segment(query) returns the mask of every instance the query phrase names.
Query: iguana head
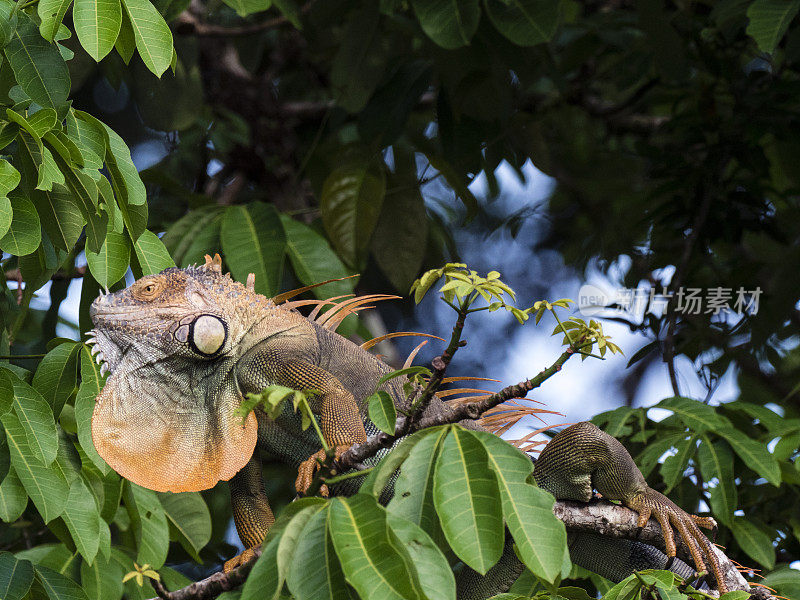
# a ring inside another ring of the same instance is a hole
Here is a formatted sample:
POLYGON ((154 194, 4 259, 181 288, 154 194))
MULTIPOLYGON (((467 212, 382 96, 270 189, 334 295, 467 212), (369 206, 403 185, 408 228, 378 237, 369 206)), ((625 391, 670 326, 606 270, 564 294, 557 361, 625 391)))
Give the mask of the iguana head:
POLYGON ((100 455, 120 474, 140 485, 160 491, 185 491, 206 489, 233 476, 250 459, 255 445, 257 425, 252 413, 243 425, 241 417, 234 414, 241 400, 230 371, 239 341, 252 324, 252 316, 271 305, 270 301, 222 273, 219 254, 200 267, 172 268, 137 280, 129 288, 99 296, 90 307, 94 328, 89 334, 93 353, 101 364, 101 371, 112 373, 96 402, 92 423, 93 441, 100 455))

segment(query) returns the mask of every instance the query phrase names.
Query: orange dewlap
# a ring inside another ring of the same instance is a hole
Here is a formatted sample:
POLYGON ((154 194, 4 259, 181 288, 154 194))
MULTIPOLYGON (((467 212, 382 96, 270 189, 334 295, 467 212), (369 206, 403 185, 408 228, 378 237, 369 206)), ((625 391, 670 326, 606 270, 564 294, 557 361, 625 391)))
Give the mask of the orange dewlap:
POLYGON ((228 480, 246 465, 253 454, 257 439, 257 419, 251 412, 242 426, 242 418, 232 414, 227 418, 221 419, 202 414, 203 408, 189 414, 173 414, 166 419, 143 406, 124 406, 117 401, 113 376, 98 396, 92 419, 92 436, 95 447, 102 458, 119 474, 140 486, 157 491, 183 492, 209 489, 219 481, 228 480))

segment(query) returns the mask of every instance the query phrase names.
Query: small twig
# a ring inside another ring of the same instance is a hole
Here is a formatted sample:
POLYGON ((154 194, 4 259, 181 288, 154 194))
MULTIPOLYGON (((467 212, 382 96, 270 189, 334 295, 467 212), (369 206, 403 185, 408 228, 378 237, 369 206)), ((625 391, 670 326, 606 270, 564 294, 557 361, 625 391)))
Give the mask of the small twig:
POLYGON ((170 592, 163 588, 159 593, 155 579, 151 582, 162 600, 211 600, 226 591, 234 590, 243 584, 256 561, 262 552, 262 548, 254 548, 255 556, 247 562, 237 567, 228 573, 218 572, 200 581, 191 584, 181 589, 170 592))
MULTIPOLYGON (((83 277, 86 273, 86 266, 81 267, 76 267, 68 273, 62 271, 58 271, 51 276, 51 280, 70 280, 83 277)), ((5 272, 5 279, 8 281, 15 281, 19 283, 23 280, 19 269, 12 269, 5 272)))
POLYGON ((428 427, 453 423, 466 419, 477 419, 486 411, 510 399, 523 397, 532 390, 538 387, 562 368, 563 364, 571 357, 579 352, 569 347, 553 364, 531 379, 507 387, 496 393, 476 402, 460 404, 439 414, 428 416, 424 415, 412 425, 409 418, 398 417, 395 435, 386 434, 382 432, 371 437, 364 443, 351 447, 336 461, 340 470, 345 470, 363 468, 363 462, 383 449, 391 446, 400 437, 428 427))
POLYGON ((334 484, 343 481, 367 475, 374 468, 370 467, 362 470, 358 470, 332 477, 330 477, 325 480, 325 484, 328 485, 334 484))

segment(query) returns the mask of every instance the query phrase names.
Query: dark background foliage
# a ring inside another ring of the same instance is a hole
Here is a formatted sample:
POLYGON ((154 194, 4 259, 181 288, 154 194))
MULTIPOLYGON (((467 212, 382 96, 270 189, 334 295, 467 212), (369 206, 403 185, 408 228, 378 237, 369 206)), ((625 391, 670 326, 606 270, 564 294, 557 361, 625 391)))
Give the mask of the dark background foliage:
MULTIPOLYGON (((303 4, 290 0, 158 1, 154 4, 171 28, 176 52, 168 69, 170 41, 164 31, 149 40, 134 37, 126 10, 115 50, 92 50, 67 3, 40 2, 3 6, 5 58, 0 71, 0 104, 31 117, 37 104, 53 109, 72 137, 65 94, 47 105, 26 80, 13 45, 35 39, 37 26, 54 20, 46 11, 63 6, 59 53, 68 59, 71 105, 110 126, 131 150, 147 192, 146 208, 131 199, 134 184, 108 167, 96 174, 114 185, 111 200, 94 190, 96 212, 82 213, 79 171, 47 141, 66 180, 41 189, 44 159, 23 156, 26 127, 3 116, 3 154, 23 177, 12 196, 14 230, 31 233, 22 222, 24 195, 41 220, 40 242, 13 246, 3 237, 2 354, 27 355, 51 351, 59 322, 75 339, 89 328, 85 310, 101 285, 121 286, 129 263, 135 276, 174 263, 184 267, 218 251, 237 280, 254 271, 259 291, 268 294, 355 272, 361 276, 314 291, 320 295, 392 291, 404 296, 420 271, 466 255, 475 269, 501 268, 525 307, 588 272, 605 277, 610 286, 676 293, 682 288, 762 290, 756 314, 686 314, 673 301, 666 310, 605 313, 641 340, 626 350, 631 365, 615 374, 618 409, 597 420, 626 443, 651 479, 689 511, 710 510, 723 526, 719 540, 734 555, 790 579, 782 569, 800 559, 798 446, 800 442, 798 334, 800 330, 798 171, 800 44, 797 0, 726 0, 719 2, 494 0, 457 2, 317 0, 303 4), (692 368, 706 388, 689 404, 664 401, 672 415, 656 422, 632 401, 646 371, 665 369, 674 396, 689 395, 675 362, 692 368), (514 176, 529 183, 536 169, 555 181, 547 201, 506 201, 514 176), (714 392, 726 372, 740 392, 734 401, 718 407, 714 392), (58 311, 81 298, 79 323, 65 323, 58 311), (30 304, 34 292, 49 280, 48 302, 30 304)), ((0 528, 2 547, 40 560, 81 580, 70 527, 44 524, 36 502, 0 528)), ((232 552, 224 540, 230 519, 223 486, 203 495, 213 522, 193 544, 173 529, 169 560, 186 568, 196 551, 210 565, 232 552)), ((68 345, 51 364, 71 373, 61 399, 46 397, 62 435, 82 434, 81 395, 93 380, 82 350, 68 345)), ((441 334, 450 326, 431 305, 416 313, 407 300, 381 311, 380 316, 345 323, 343 333, 369 338, 385 329, 414 328, 441 334)), ((454 373, 485 373, 510 355, 498 350, 511 337, 512 325, 501 319, 467 333, 473 350, 454 373)), ((131 517, 108 514, 116 542, 135 550, 144 535, 132 507, 153 497, 124 500, 131 517)), ((288 473, 270 466, 270 491, 278 505, 291 499, 288 473)), ((18 375, 44 368, 34 357, 3 363, 18 375)), ((43 48, 43 78, 55 82, 62 64, 43 48)), ((204 509, 193 500, 180 510, 205 522, 204 509)), ((414 344, 401 341, 394 347, 400 362, 414 344)), ((796 579, 783 590, 800 594, 796 579)), ((544 365, 531 361, 530 376, 544 365)))

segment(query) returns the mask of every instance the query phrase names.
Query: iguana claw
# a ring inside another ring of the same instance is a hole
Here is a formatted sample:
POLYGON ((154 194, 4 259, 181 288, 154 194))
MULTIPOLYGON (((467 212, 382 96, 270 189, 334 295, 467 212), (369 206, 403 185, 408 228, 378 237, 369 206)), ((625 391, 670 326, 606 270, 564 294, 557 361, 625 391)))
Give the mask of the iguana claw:
POLYGON ((236 568, 246 563, 255 558, 255 549, 258 547, 251 547, 253 548, 248 548, 238 555, 226 561, 223 566, 223 570, 225 573, 229 573, 236 568))
POLYGON ((718 562, 710 541, 700 532, 698 525, 710 529, 716 528, 716 521, 710 517, 704 517, 688 514, 662 494, 651 488, 646 488, 643 492, 624 499, 624 504, 638 513, 638 528, 645 527, 651 515, 656 518, 661 527, 666 547, 666 553, 671 559, 676 556, 676 545, 674 537, 673 526, 688 547, 698 573, 708 574, 706 560, 710 563, 720 591, 725 592, 726 588, 718 562))
MULTIPOLYGON (((321 449, 300 464, 295 485, 296 491, 301 494, 305 494, 312 482, 314 475, 324 460, 325 460, 326 454, 324 449, 321 449)), ((336 460, 353 445, 349 444, 347 445, 337 445, 334 449, 336 460)), ((327 486, 323 484, 320 488, 320 494, 324 497, 328 497, 329 493, 327 486)))

